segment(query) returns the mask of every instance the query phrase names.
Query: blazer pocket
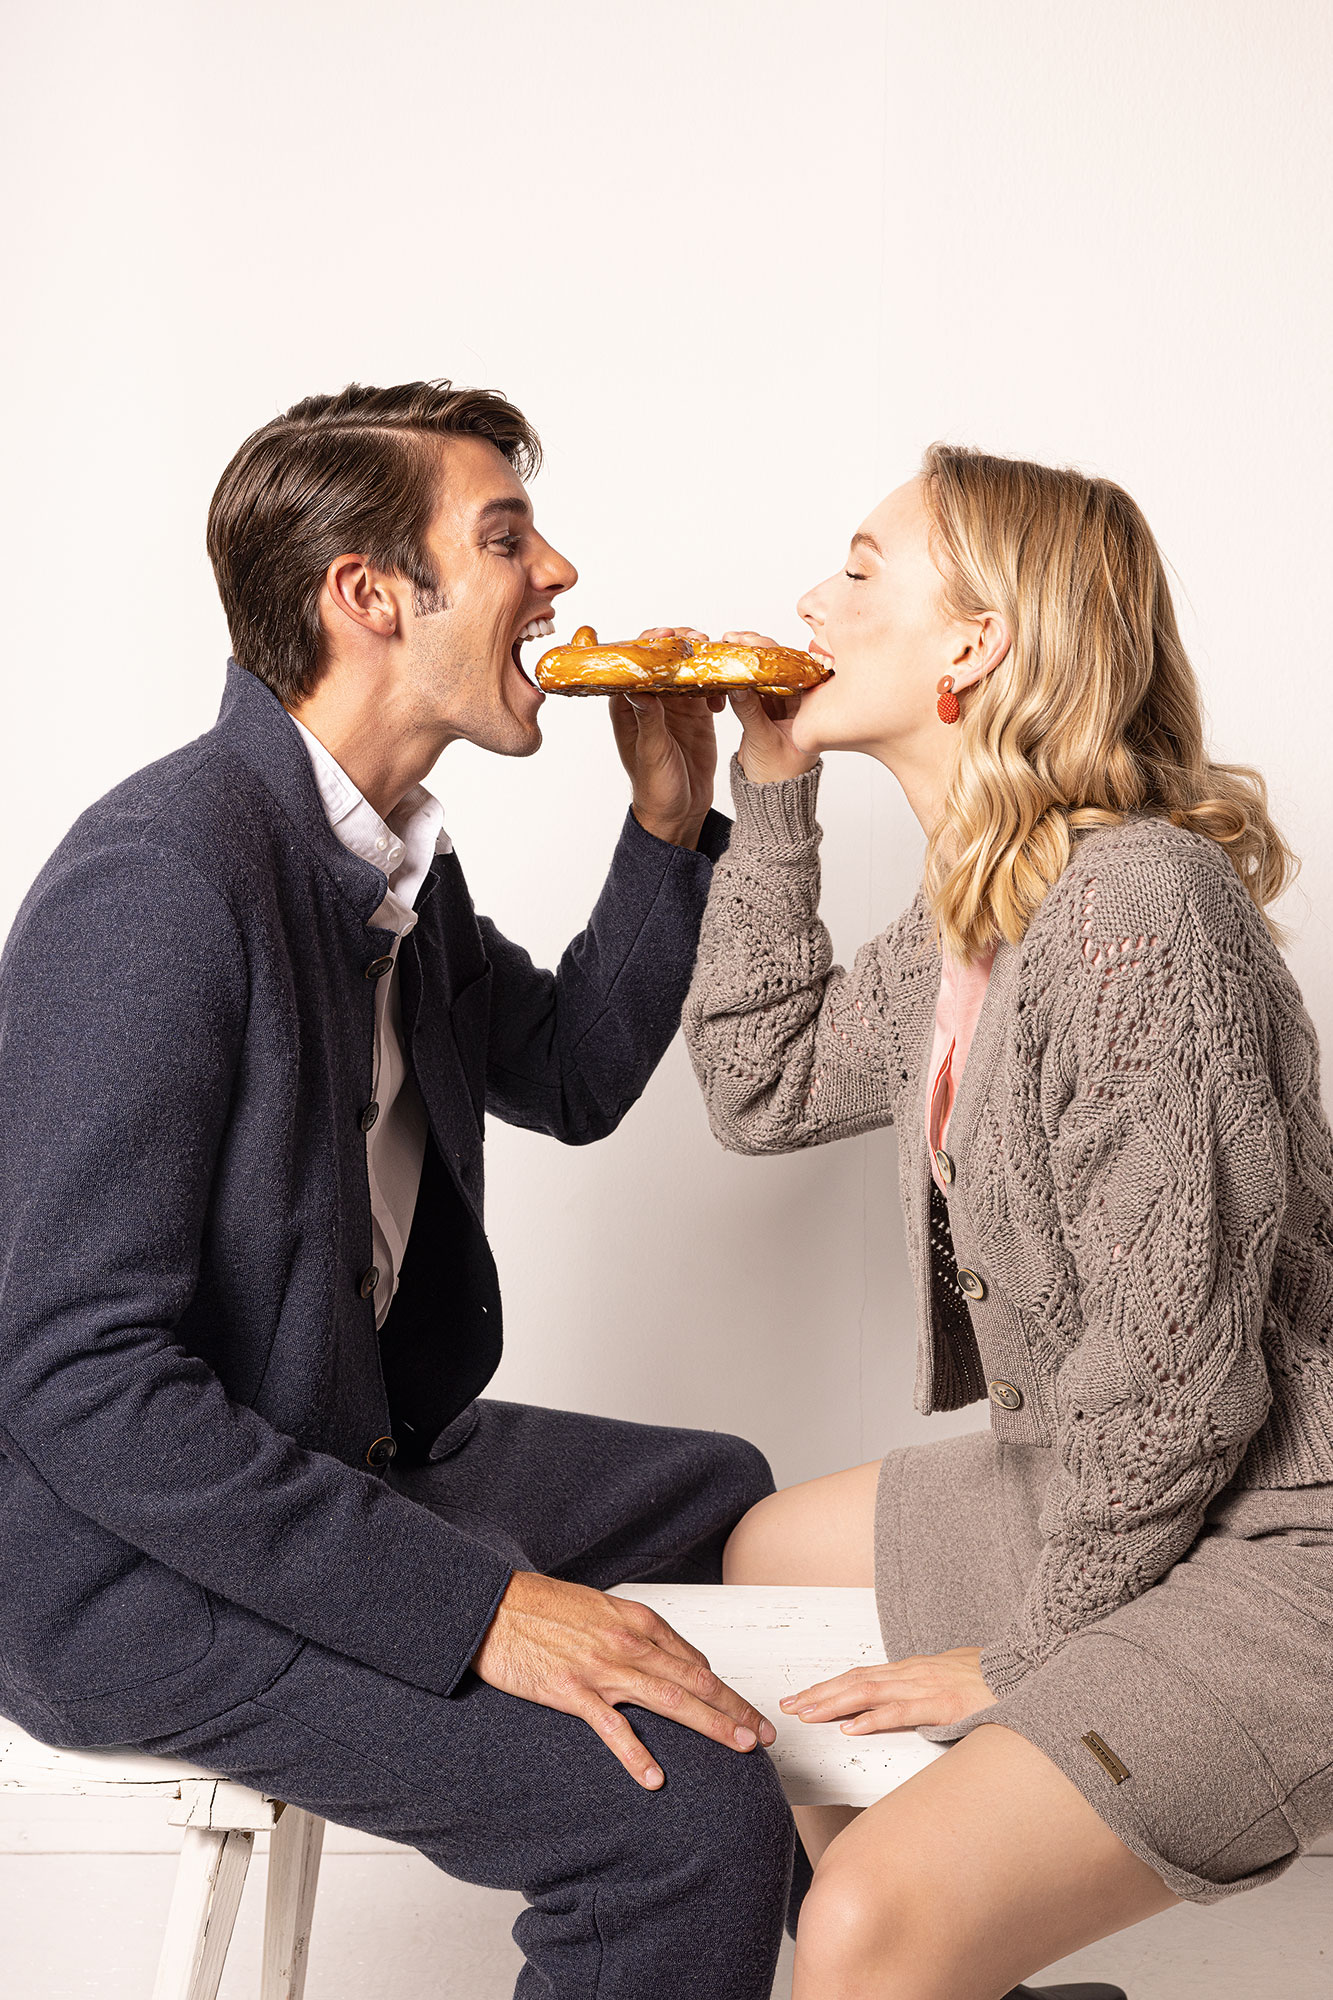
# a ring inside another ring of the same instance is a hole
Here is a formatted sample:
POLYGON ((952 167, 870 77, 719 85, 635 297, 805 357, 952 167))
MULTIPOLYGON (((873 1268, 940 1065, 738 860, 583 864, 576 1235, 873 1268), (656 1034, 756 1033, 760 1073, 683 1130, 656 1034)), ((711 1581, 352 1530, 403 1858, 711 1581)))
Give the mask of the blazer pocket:
POLYGON ((8 1461, 0 1510, 0 1667, 16 1691, 52 1702, 77 1702, 145 1685, 183 1671, 198 1661, 213 1645, 214 1623, 207 1595, 198 1584, 157 1562, 68 1507, 38 1480, 8 1461))

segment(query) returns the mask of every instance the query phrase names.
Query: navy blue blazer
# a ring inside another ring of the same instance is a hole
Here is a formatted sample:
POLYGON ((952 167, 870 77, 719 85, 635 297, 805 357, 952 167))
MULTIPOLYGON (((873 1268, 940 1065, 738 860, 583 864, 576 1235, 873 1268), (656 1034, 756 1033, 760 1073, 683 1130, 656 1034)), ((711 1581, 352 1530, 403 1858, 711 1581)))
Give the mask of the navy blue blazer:
POLYGON ((474 912, 455 856, 436 857, 418 898, 419 923, 400 950, 405 1043, 430 1119, 426 1164, 397 1297, 379 1336, 365 1282, 372 1240, 362 1115, 370 1098, 375 980, 393 938, 367 923, 387 889, 383 874, 343 848, 328 825, 305 748, 289 716, 261 683, 232 664, 217 726, 115 789, 81 817, 43 870, 16 919, 0 968, 0 1707, 44 1740, 74 1744, 136 1740, 220 1711, 262 1689, 307 1638, 439 1694, 451 1691, 475 1651, 510 1574, 504 1560, 385 1483, 390 1450, 421 1460, 489 1379, 501 1352, 500 1297, 482 1220, 484 1111, 575 1145, 609 1134, 639 1094, 677 1028, 712 870, 729 823, 710 814, 700 853, 658 842, 628 817, 592 919, 550 974, 474 912))

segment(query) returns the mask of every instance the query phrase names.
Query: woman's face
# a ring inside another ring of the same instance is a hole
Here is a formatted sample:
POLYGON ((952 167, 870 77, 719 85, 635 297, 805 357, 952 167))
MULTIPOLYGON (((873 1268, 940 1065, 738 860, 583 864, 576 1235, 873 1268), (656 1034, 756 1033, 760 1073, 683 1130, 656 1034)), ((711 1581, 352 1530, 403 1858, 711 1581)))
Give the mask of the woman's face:
POLYGON ((892 764, 910 757, 914 747, 942 755, 953 736, 940 725, 935 708, 937 684, 945 673, 964 678, 974 657, 978 627, 968 628, 946 617, 941 607, 942 579, 930 552, 922 482, 918 477, 895 490, 869 515, 853 537, 845 567, 804 595, 797 609, 813 633, 810 651, 827 655, 835 677, 803 696, 792 729, 793 746, 808 754, 834 749, 867 751, 892 764))

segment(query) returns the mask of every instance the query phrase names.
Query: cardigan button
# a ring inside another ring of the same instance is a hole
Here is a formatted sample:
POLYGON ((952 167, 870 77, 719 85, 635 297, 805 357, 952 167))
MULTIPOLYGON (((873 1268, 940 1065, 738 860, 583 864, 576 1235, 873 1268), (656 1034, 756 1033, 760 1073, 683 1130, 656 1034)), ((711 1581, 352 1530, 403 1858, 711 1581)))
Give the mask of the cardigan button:
POLYGON ((934 1155, 935 1163, 940 1175, 941 1180, 947 1185, 951 1185, 955 1177, 955 1165, 950 1155, 944 1149, 937 1149, 934 1155))
POLYGON ((372 1265, 361 1275, 358 1286, 359 1294, 363 1299, 371 1296, 377 1287, 380 1275, 376 1266, 372 1265))
POLYGON ((970 1301, 979 1302, 987 1296, 987 1289, 985 1282, 979 1274, 967 1267, 960 1267, 957 1272, 957 1283, 964 1294, 970 1301))
POLYGON ((392 955, 384 955, 373 960, 367 964, 364 970, 364 977, 369 980, 377 980, 392 970, 394 962, 392 955))
POLYGON ((1023 1406, 1024 1398, 1022 1392, 1012 1383, 1002 1380, 994 1380, 987 1386, 990 1398, 998 1407, 1008 1411, 1015 1411, 1023 1406))
POLYGON ((366 1451, 366 1462, 377 1469, 387 1465, 396 1454, 397 1448, 395 1440, 389 1436, 382 1436, 375 1439, 366 1451))
POLYGON ((359 1127, 363 1133, 368 1133, 375 1123, 379 1115, 380 1107, 377 1101, 372 1100, 362 1111, 359 1118, 359 1127))

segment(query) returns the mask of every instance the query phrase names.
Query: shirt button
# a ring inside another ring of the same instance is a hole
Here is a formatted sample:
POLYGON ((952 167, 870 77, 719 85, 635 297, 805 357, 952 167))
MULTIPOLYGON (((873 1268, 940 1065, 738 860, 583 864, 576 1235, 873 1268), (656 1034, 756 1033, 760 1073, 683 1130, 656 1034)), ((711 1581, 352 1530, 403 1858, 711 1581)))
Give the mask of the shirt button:
POLYGON ((379 1115, 380 1109, 378 1102, 372 1100, 362 1111, 359 1118, 360 1129, 364 1132, 369 1132, 375 1123, 379 1115))
POLYGON ((955 1177, 955 1166, 951 1157, 944 1149, 937 1149, 934 1155, 935 1162, 941 1178, 946 1185, 952 1184, 955 1177))
POLYGON ((1022 1392, 1012 1383, 1002 1380, 994 1380, 988 1386, 989 1396, 993 1403, 1005 1410, 1014 1411, 1022 1407, 1024 1400, 1022 1392))
POLYGON ((364 975, 367 979, 376 980, 392 970, 394 961, 391 955, 384 955, 371 961, 364 969, 364 975))
POLYGON ((362 1298, 369 1298, 375 1290, 379 1281, 379 1273, 377 1267, 372 1265, 365 1270, 359 1280, 359 1293, 362 1298))
POLYGON ((395 1440, 389 1436, 380 1436, 371 1443, 366 1452, 366 1462, 373 1467, 378 1468, 386 1465, 396 1455, 397 1447, 395 1440))
POLYGON ((987 1289, 985 1282, 979 1274, 966 1267, 960 1267, 957 1272, 957 1281, 961 1290, 970 1301, 981 1301, 986 1297, 987 1289))
POLYGON ((376 850, 381 851, 386 849, 388 845, 387 840, 383 837, 376 839, 376 850))

